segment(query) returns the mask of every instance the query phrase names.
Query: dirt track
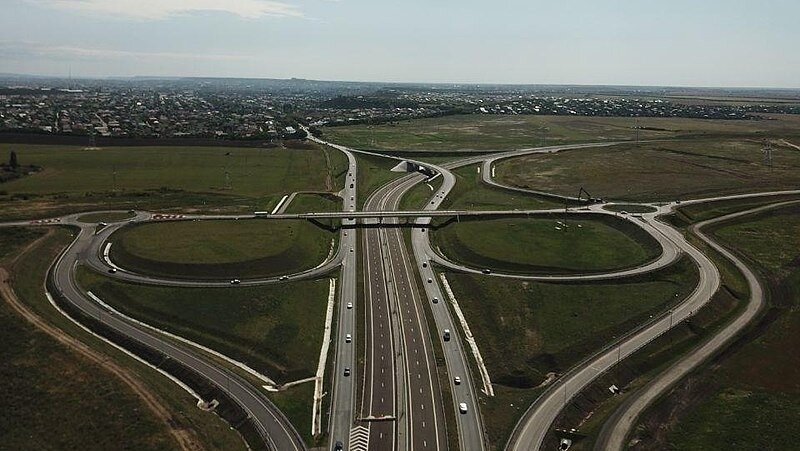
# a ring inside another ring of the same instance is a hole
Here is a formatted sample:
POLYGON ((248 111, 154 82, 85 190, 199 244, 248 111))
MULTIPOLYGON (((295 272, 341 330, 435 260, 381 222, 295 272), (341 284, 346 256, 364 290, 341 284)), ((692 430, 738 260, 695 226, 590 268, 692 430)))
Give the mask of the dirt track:
MULTIPOLYGON (((50 336, 70 349, 116 376, 129 387, 166 426, 182 450, 187 451, 199 451, 205 449, 199 441, 193 431, 178 427, 176 422, 162 403, 146 386, 141 380, 103 354, 96 351, 64 332, 60 329, 51 325, 27 308, 19 299, 9 283, 9 273, 6 268, 0 266, 0 295, 8 304, 11 308, 35 327, 50 336)), ((19 258, 34 248, 53 232, 50 232, 27 246, 19 253, 11 263, 12 268, 19 258)))

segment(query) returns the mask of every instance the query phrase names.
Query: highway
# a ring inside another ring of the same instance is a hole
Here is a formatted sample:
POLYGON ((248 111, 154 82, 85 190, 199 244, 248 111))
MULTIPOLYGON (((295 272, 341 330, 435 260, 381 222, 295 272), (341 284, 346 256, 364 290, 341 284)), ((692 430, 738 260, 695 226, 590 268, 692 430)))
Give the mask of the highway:
MULTIPOLYGON (((396 336, 396 326, 392 318, 396 309, 391 307, 389 288, 387 281, 388 273, 383 255, 380 235, 377 229, 362 231, 363 253, 362 261, 365 313, 365 348, 361 416, 375 418, 388 417, 393 419, 384 421, 368 423, 364 426, 369 434, 368 449, 381 449, 390 450, 397 449, 397 439, 404 440, 407 427, 404 405, 397 403, 397 387, 405 382, 402 361, 396 362, 396 353, 402 353, 402 349, 394 350, 400 344, 396 336)), ((378 208, 381 198, 372 195, 365 203, 365 208, 378 208)))
MULTIPOLYGON (((419 174, 409 174, 382 186, 367 200, 364 211, 356 212, 356 161, 352 152, 380 155, 333 145, 348 156, 349 168, 344 189, 339 193, 343 199, 343 212, 290 215, 184 216, 177 218, 154 217, 147 212, 138 212, 132 222, 171 220, 242 219, 260 217, 275 219, 340 219, 343 225, 338 246, 318 267, 288 276, 292 279, 316 277, 342 267, 336 322, 334 369, 329 423, 330 443, 342 442, 345 449, 448 449, 445 414, 433 350, 433 339, 438 339, 444 353, 460 449, 484 450, 485 440, 476 388, 459 325, 454 319, 431 262, 454 270, 481 273, 482 268, 468 268, 446 259, 431 248, 428 227, 433 216, 526 216, 563 214, 565 209, 509 211, 437 210, 456 182, 449 169, 482 162, 483 182, 505 189, 543 195, 547 193, 504 186, 491 179, 491 165, 499 159, 533 153, 552 153, 564 150, 611 146, 619 143, 595 143, 520 150, 467 158, 439 166, 422 163, 440 173, 444 181, 422 210, 397 211, 401 197, 425 178, 419 174), (400 218, 412 219, 417 226, 410 231, 414 261, 411 260, 401 228, 396 226, 400 218), (359 312, 357 273, 359 255, 363 264, 365 312, 359 312), (365 340, 364 373, 360 375, 356 352, 358 340, 365 340), (362 249, 358 249, 357 223, 386 225, 361 230, 362 249), (436 330, 429 330, 424 303, 432 310, 436 330), (356 321, 364 319, 366 337, 357 337, 356 321), (459 413, 459 402, 468 405, 467 414, 459 413), (359 382, 362 394, 358 413, 356 409, 359 382), (452 339, 445 341, 441 334, 448 328, 452 339), (422 277, 422 291, 413 269, 422 277), (461 384, 454 383, 453 376, 460 376, 461 384)), ((677 231, 656 219, 678 207, 678 203, 655 205, 658 211, 628 218, 653 236, 663 248, 659 258, 638 267, 607 273, 553 276, 494 273, 490 276, 537 280, 598 280, 625 277, 662 268, 686 253, 700 265, 700 283, 694 292, 678 306, 636 329, 617 343, 604 348, 563 375, 533 403, 513 433, 507 449, 538 449, 551 425, 566 403, 596 377, 707 303, 719 285, 719 274, 713 264, 677 231)), ((304 445, 286 419, 257 389, 227 370, 205 360, 189 346, 178 346, 133 323, 111 315, 84 294, 74 281, 74 266, 79 260, 105 273, 115 265, 106 257, 108 236, 128 223, 113 224, 95 234, 94 225, 77 223, 78 214, 41 221, 19 221, 0 225, 66 225, 80 226, 81 234, 53 266, 52 275, 60 293, 74 305, 122 333, 155 349, 165 350, 171 358, 193 368, 230 393, 252 417, 266 443, 274 449, 303 449, 304 445)), ((176 280, 139 275, 120 268, 112 277, 142 283, 177 286, 229 286, 229 280, 176 280)), ((681 205, 739 198, 796 193, 800 191, 780 191, 685 201, 681 205)), ((615 215, 597 204, 569 210, 568 214, 615 215)), ((282 282, 279 277, 241 281, 242 286, 282 282)), ((624 423, 609 434, 610 440, 624 440, 624 423)), ((633 421, 637 413, 618 416, 633 421)), ((550 195, 565 200, 578 200, 567 196, 550 195)), ((649 397, 642 395, 641 409, 649 397)))
MULTIPOLYGON (((424 303, 428 301, 421 297, 416 275, 406 247, 403 231, 395 227, 378 229, 383 244, 383 248, 388 264, 394 302, 396 324, 400 325, 403 347, 404 385, 398 385, 398 389, 404 392, 401 397, 405 405, 404 411, 408 418, 407 423, 409 428, 407 446, 399 449, 430 450, 448 450, 446 431, 446 423, 431 335, 426 318, 424 303)), ((388 209, 396 209, 407 188, 402 178, 376 191, 375 197, 382 199, 381 208, 388 209)))
MULTIPOLYGON (((355 372, 356 364, 356 354, 355 349, 357 309, 356 297, 357 293, 357 241, 356 231, 352 228, 353 222, 347 219, 342 219, 343 228, 340 233, 337 255, 329 264, 338 259, 341 263, 341 278, 339 285, 338 311, 334 350, 335 350, 331 405, 328 429, 332 443, 341 442, 346 448, 349 443, 355 417, 355 409, 357 390, 355 375, 345 376, 345 367, 355 372), (352 334, 353 343, 345 343, 346 334, 352 334), (350 309, 346 308, 350 301, 354 306, 350 309)), ((348 159, 349 168, 344 187, 340 194, 343 199, 343 209, 351 209, 357 198, 357 163, 351 152, 343 151, 348 159)), ((326 265, 310 271, 319 273, 327 271, 326 265)), ((316 274, 309 274, 305 275, 313 278, 316 274)), ((296 274, 290 278, 297 278, 296 274)))

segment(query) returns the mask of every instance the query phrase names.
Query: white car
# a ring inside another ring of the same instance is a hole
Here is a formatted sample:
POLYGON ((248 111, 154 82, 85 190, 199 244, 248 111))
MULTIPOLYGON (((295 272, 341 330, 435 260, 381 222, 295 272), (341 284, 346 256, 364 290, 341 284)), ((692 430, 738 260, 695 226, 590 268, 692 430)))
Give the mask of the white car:
POLYGON ((466 414, 468 410, 467 405, 466 403, 462 402, 460 403, 459 404, 459 410, 461 414, 466 414))
POLYGON ((460 385, 461 383, 461 378, 459 376, 455 376, 454 379, 454 384, 456 385, 460 385))
POLYGON ((351 334, 346 334, 345 339, 346 343, 350 343, 352 341, 352 337, 351 334))
POLYGON ((346 305, 347 309, 352 309, 353 307, 353 303, 348 301, 346 305))
POLYGON ((232 279, 230 282, 230 284, 235 285, 235 284, 239 284, 242 282, 238 279, 232 279))

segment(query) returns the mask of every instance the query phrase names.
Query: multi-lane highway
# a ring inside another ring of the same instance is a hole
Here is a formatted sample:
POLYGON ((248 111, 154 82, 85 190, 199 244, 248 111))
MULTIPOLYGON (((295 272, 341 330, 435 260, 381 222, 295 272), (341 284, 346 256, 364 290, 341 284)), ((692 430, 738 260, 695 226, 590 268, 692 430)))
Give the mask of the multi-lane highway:
MULTIPOLYGON (((504 186, 491 178, 492 166, 498 159, 533 153, 545 153, 618 144, 602 143, 527 149, 466 158, 440 166, 425 164, 443 177, 442 185, 420 211, 397 212, 401 197, 425 178, 419 174, 408 174, 381 187, 367 199, 364 212, 355 212, 357 171, 354 149, 333 145, 347 155, 349 165, 344 188, 339 194, 343 199, 343 213, 309 213, 295 217, 309 219, 333 217, 343 220, 339 247, 318 267, 289 276, 293 279, 315 277, 341 267, 335 336, 329 433, 331 445, 341 443, 343 449, 440 450, 449 449, 446 417, 450 410, 455 418, 460 450, 485 449, 485 440, 476 386, 459 324, 455 319, 431 262, 455 270, 479 273, 483 268, 468 268, 441 257, 430 245, 428 227, 434 215, 529 215, 561 213, 565 210, 475 212, 437 210, 456 182, 449 169, 482 162, 483 182, 505 189, 550 194, 504 186), (434 352, 434 343, 441 345, 447 370, 447 382, 452 398, 449 406, 444 403, 434 352), (411 231, 412 261, 398 217, 412 218, 416 226, 411 231), (357 344, 364 341, 363 369, 358 365, 357 344), (358 293, 359 256, 362 264, 363 293, 358 293), (357 221, 380 226, 369 227, 356 234, 357 221), (427 310, 433 313, 434 330, 428 328, 427 310), (357 336, 359 321, 364 321, 365 337, 357 336)), ((124 223, 109 226, 96 233, 94 225, 80 224, 75 215, 39 224, 70 224, 82 230, 73 244, 56 262, 51 273, 59 295, 82 311, 100 319, 109 327, 188 366, 224 390, 249 414, 266 444, 274 449, 303 449, 303 443, 290 424, 259 390, 216 363, 209 361, 189 345, 177 345, 154 331, 107 311, 82 292, 74 280, 74 268, 79 260, 99 270, 119 269, 111 276, 142 283, 182 286, 228 286, 230 281, 174 280, 138 275, 116 266, 108 257, 108 237, 124 223)), ((710 260, 674 229, 656 219, 672 211, 678 204, 657 205, 657 212, 628 217, 662 244, 662 256, 639 267, 607 273, 560 276, 497 274, 490 276, 541 280, 596 280, 625 277, 659 269, 675 261, 680 254, 689 255, 700 267, 700 284, 684 302, 582 362, 548 387, 525 414, 512 435, 508 449, 538 449, 553 422, 568 401, 603 372, 703 306, 719 287, 719 273, 710 260)), ((640 410, 688 367, 682 366, 657 379, 663 381, 634 400, 606 438, 617 447, 640 410)), ((599 204, 571 210, 570 214, 614 215, 599 204)), ((175 220, 244 219, 262 215, 236 216, 183 216, 175 220)), ((800 193, 798 191, 715 197, 709 201, 756 196, 800 193)), ((280 277, 240 282, 242 286, 280 282, 280 277)), ((132 222, 159 219, 140 211, 132 222)), ((714 343, 721 347, 730 337, 719 335, 714 343)), ((273 215, 272 219, 288 219, 291 215, 273 215)), ((492 388, 487 374, 482 386, 492 388)), ((31 225, 28 221, 3 225, 31 225)), ((554 196, 564 200, 578 200, 567 196, 554 196)))

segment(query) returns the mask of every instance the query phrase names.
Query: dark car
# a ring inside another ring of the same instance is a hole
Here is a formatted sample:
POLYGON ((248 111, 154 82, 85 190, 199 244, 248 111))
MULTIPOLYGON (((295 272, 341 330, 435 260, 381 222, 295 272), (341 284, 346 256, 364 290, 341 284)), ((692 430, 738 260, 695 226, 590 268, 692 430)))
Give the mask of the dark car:
POLYGON ((343 444, 341 441, 337 441, 334 446, 333 449, 335 451, 342 451, 343 449, 343 444))

